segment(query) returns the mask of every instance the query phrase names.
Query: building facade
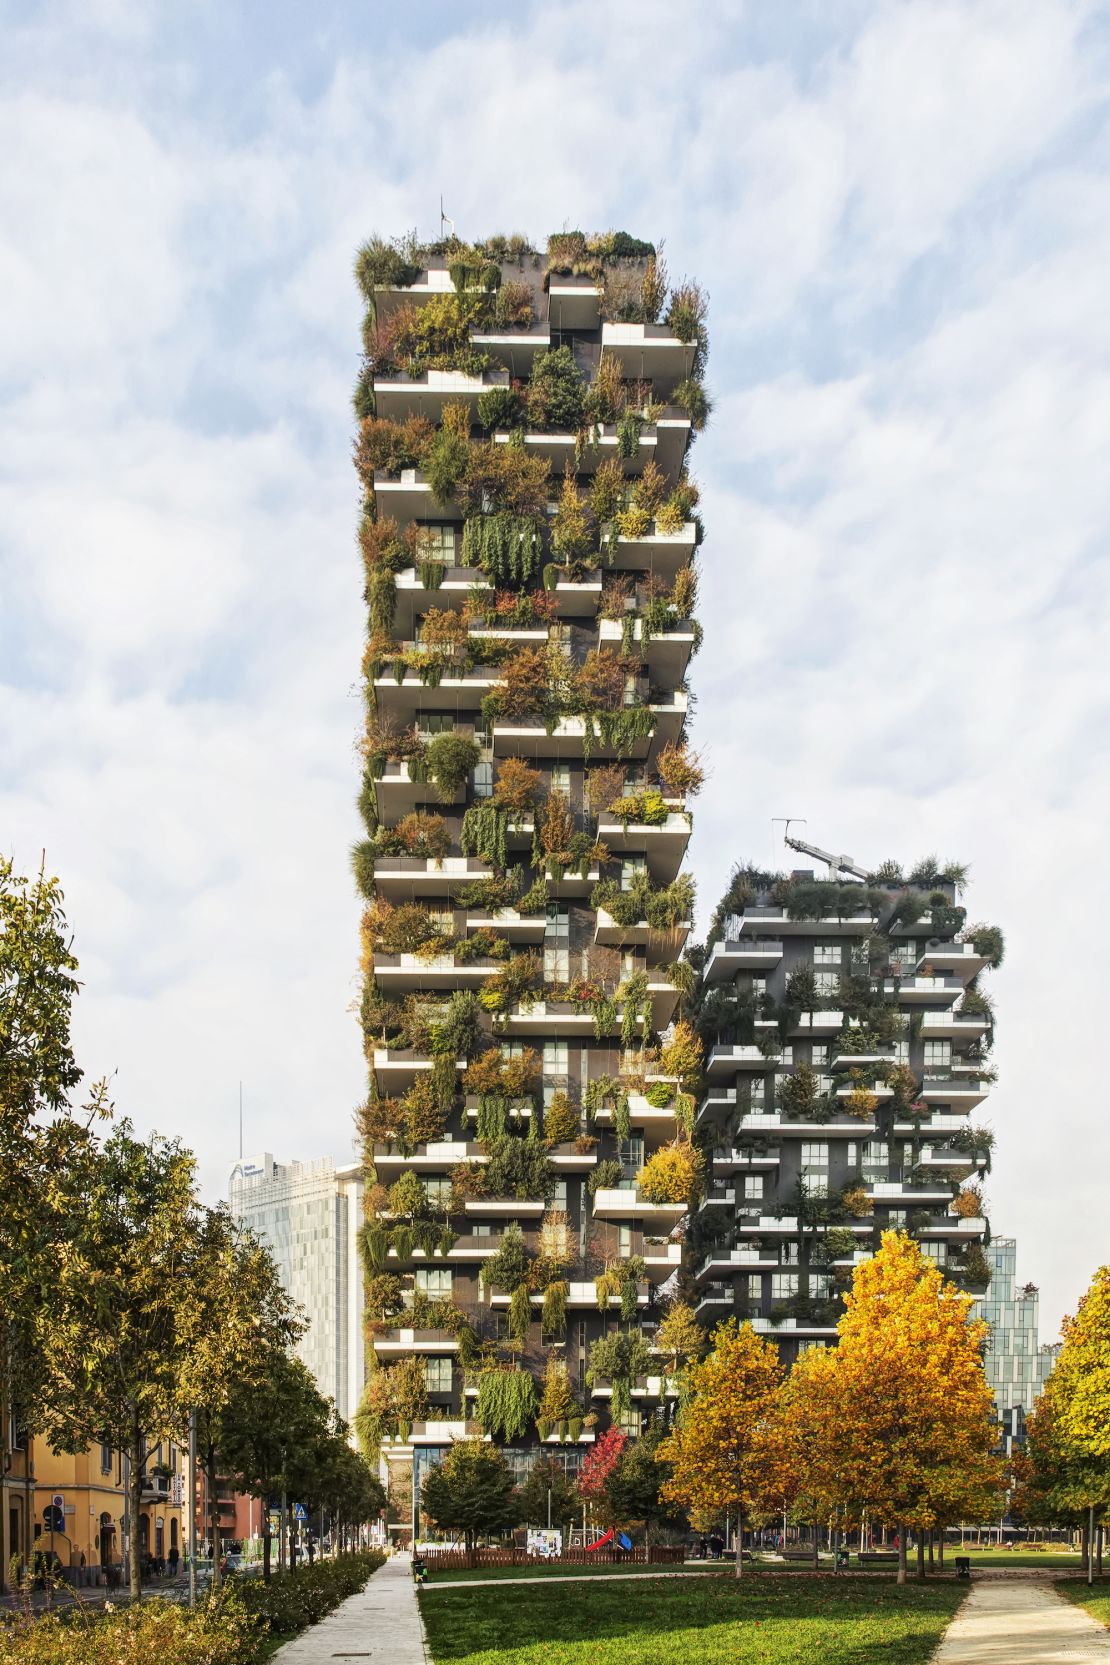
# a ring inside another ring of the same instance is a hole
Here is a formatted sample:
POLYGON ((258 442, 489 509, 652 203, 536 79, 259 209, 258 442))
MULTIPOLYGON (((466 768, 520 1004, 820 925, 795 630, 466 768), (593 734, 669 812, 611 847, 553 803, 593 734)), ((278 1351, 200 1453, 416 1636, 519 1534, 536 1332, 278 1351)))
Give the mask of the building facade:
POLYGON ((995 1237, 985 1251, 991 1270, 990 1285, 978 1304, 978 1313, 991 1327, 985 1362, 987 1378, 995 1397, 998 1419, 1007 1451, 1023 1441, 1025 1421, 1052 1370, 1057 1348, 1039 1343, 1039 1291, 1031 1282, 1018 1286, 1016 1271, 1017 1247, 1015 1239, 995 1237))
POLYGON ((303 1308, 308 1327, 296 1346, 298 1354, 315 1379, 320 1392, 334 1401, 340 1416, 349 1422, 361 1396, 364 1376, 362 1271, 358 1251, 358 1233, 362 1223, 362 1169, 357 1165, 336 1166, 329 1158, 312 1162, 277 1163, 269 1152, 236 1164, 229 1179, 230 1212, 270 1249, 284 1290, 303 1308))
POLYGON ((710 1178, 688 1236, 700 1318, 710 1324, 735 1314, 777 1340, 785 1363, 807 1347, 831 1342, 854 1266, 873 1252, 883 1228, 907 1229, 950 1278, 977 1292, 990 1277, 980 1179, 988 1164, 993 1135, 977 1123, 995 1075, 989 1064, 993 1011, 981 974, 1002 959, 1002 939, 996 928, 966 925, 961 872, 925 863, 904 879, 893 863, 868 876, 817 880, 811 871, 778 875, 737 868, 710 932, 703 963, 699 1026, 707 1047, 706 1090, 696 1117, 710 1178))
POLYGON ((11 1566, 25 1564, 31 1550, 34 1518, 35 1448, 30 1434, 0 1398, 0 1594, 9 1588, 11 1566))
MULTIPOLYGON (((36 1444, 34 1548, 56 1558, 65 1576, 76 1583, 92 1582, 97 1575, 126 1581, 129 1543, 128 1488, 129 1462, 123 1454, 101 1444, 79 1454, 55 1454, 40 1439, 36 1444)), ((156 1450, 145 1478, 141 1501, 139 1553, 170 1565, 183 1559, 186 1547, 185 1510, 185 1461, 180 1448, 171 1443, 156 1450)))
POLYGON ((593 239, 571 232, 550 238, 544 255, 517 239, 415 250, 368 243, 356 267, 367 305, 356 461, 366 496, 360 534, 367 606, 363 812, 366 833, 353 858, 365 901, 362 1024, 370 1084, 363 1126, 368 1174, 365 1255, 369 1380, 360 1431, 383 1452, 400 1527, 420 1468, 466 1429, 495 1437, 519 1466, 545 1444, 572 1467, 613 1413, 630 1430, 661 1403, 661 1380, 650 1359, 657 1288, 678 1268, 684 1200, 642 1173, 655 1152, 684 1139, 679 1087, 657 1046, 678 1001, 675 970, 689 926, 693 889, 682 871, 699 771, 686 750, 687 668, 696 646, 694 554, 702 536, 686 453, 706 414, 704 300, 692 284, 669 293, 653 250, 622 233, 593 239))

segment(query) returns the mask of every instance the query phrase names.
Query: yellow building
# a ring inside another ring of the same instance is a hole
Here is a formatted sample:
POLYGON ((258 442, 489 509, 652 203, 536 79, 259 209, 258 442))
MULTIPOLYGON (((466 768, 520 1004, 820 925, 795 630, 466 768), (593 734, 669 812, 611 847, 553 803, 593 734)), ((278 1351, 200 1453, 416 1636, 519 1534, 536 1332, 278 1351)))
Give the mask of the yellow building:
MULTIPOLYGON (((64 1572, 78 1574, 85 1568, 86 1580, 75 1575, 74 1582, 92 1581, 95 1569, 115 1569, 122 1578, 128 1539, 127 1459, 107 1446, 97 1446, 77 1455, 54 1454, 40 1439, 36 1447, 34 1548, 56 1554, 64 1572)), ((140 1521, 140 1555, 160 1558, 168 1568, 184 1560, 184 1459, 178 1448, 172 1444, 154 1451, 144 1483, 140 1521)))
POLYGON ((31 1440, 4 1405, 0 1404, 0 1591, 7 1590, 11 1563, 25 1565, 30 1550, 34 1496, 34 1454, 31 1440))

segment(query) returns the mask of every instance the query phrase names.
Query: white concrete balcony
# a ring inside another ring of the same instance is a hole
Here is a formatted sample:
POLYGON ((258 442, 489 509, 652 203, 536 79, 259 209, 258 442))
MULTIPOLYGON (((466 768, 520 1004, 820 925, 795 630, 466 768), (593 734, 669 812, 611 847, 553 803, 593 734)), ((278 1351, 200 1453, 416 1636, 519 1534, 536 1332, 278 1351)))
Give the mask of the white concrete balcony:
POLYGON ((711 1151, 710 1160, 714 1174, 742 1172, 771 1172, 781 1164, 781 1151, 777 1146, 762 1152, 747 1152, 729 1148, 717 1148, 711 1151))
POLYGON ((660 533, 655 529, 639 538, 617 538, 612 563, 617 570, 648 570, 672 584, 679 571, 690 562, 696 547, 697 528, 695 522, 689 521, 676 533, 660 533))
POLYGON ((951 1148, 924 1146, 917 1157, 917 1165, 922 1169, 964 1176, 974 1171, 979 1165, 979 1156, 984 1162, 987 1155, 985 1151, 981 1153, 957 1150, 951 1148))
MULTIPOLYGON (((593 1280, 568 1282, 566 1303, 569 1308, 599 1310, 598 1295, 593 1280)), ((511 1297, 507 1294, 495 1291, 491 1298, 491 1305, 496 1308, 508 1308, 511 1297)), ((637 1306, 644 1309, 649 1305, 648 1283, 644 1282, 638 1286, 637 1306)), ((534 1311, 539 1311, 543 1305, 542 1292, 530 1295, 530 1303, 534 1311)), ((608 1311, 619 1311, 622 1305, 619 1295, 611 1295, 608 1302, 608 1311)))
POLYGON ((953 1010, 921 1012, 918 1020, 920 1036, 924 1039, 932 1038, 949 1039, 953 1044, 977 1042, 986 1034, 988 1025, 985 1017, 978 1014, 966 1014, 960 1009, 953 1010))
POLYGON ((978 954, 971 942, 949 942, 945 943, 929 943, 922 946, 916 965, 917 972, 924 975, 939 973, 958 977, 965 985, 989 964, 988 957, 978 954))
POLYGON ((913 975, 897 980, 890 978, 878 980, 878 990, 887 997, 896 997, 899 1003, 905 1005, 952 1003, 964 993, 964 985, 958 978, 943 976, 926 977, 913 975))
MULTIPOLYGON (((670 473, 668 462, 674 464, 666 438, 661 442, 662 418, 655 428, 646 427, 641 430, 636 457, 626 459, 621 453, 621 443, 615 423, 591 431, 591 444, 583 454, 580 450, 577 433, 527 430, 522 437, 527 455, 544 457, 551 465, 553 478, 561 478, 568 464, 573 471, 577 459, 580 473, 592 470, 601 460, 616 459, 625 475, 638 476, 649 457, 653 456, 664 473, 670 473)), ((506 431, 499 431, 490 436, 495 444, 509 444, 516 436, 506 431)))
POLYGON ((545 930, 545 916, 543 912, 529 915, 521 914, 513 909, 502 909, 489 913, 467 913, 466 920, 468 934, 481 930, 490 930, 494 935, 505 937, 515 945, 519 943, 542 942, 545 930))
MULTIPOLYGON (((414 778, 409 761, 389 761, 376 783, 377 798, 382 824, 393 828, 402 817, 418 807, 433 805, 441 814, 445 804, 431 780, 414 778)), ((465 791, 458 787, 447 802, 456 806, 462 805, 465 799, 465 791)))
POLYGON ((404 376, 375 378, 374 391, 378 417, 404 422, 409 416, 420 415, 435 423, 440 423, 444 404, 448 402, 465 403, 475 414, 478 398, 492 387, 509 387, 510 379, 507 371, 498 369, 473 376, 460 371, 432 370, 417 378, 404 376))
POLYGON ((951 1189, 944 1184, 932 1185, 927 1182, 905 1181, 878 1181, 865 1184, 863 1188, 875 1202, 887 1205, 929 1210, 940 1207, 947 1207, 951 1200, 951 1189))
MULTIPOLYGON (((677 1386, 672 1378, 655 1375, 651 1375, 638 1380, 631 1390, 631 1398, 636 1401, 677 1397, 677 1386)), ((591 1390, 592 1397, 596 1399, 611 1399, 612 1389, 607 1385, 600 1385, 591 1390)))
POLYGON ((524 380, 529 379, 535 356, 550 349, 551 337, 547 328, 524 331, 476 332, 471 333, 471 342, 477 351, 486 352, 515 379, 524 380))
POLYGON ((641 947, 659 954, 665 953, 669 959, 678 957, 692 927, 691 921, 684 921, 672 927, 654 928, 645 919, 629 926, 621 926, 604 908, 598 908, 596 916, 594 940, 599 946, 624 947, 641 947))
POLYGON ((633 853, 644 857, 649 875, 654 884, 670 884, 678 874, 692 832, 692 817, 689 811, 671 811, 663 823, 656 825, 620 821, 602 817, 597 837, 615 854, 633 853))
POLYGON ((600 325, 601 288, 592 282, 567 275, 553 275, 548 286, 548 306, 550 327, 558 331, 569 330, 597 330, 600 325))
MULTIPOLYGON (((791 1035, 805 1039, 833 1035, 840 1031, 844 1026, 844 1013, 839 1008, 800 1013, 790 1030, 791 1035)), ((849 1022, 849 1027, 858 1027, 858 1023, 853 1020, 849 1022)))
MULTIPOLYGON (((661 1107, 653 1106, 644 1094, 630 1092, 628 1110, 631 1125, 653 1130, 667 1137, 673 1133, 675 1122, 675 1110, 673 1102, 669 1105, 661 1107)), ((603 1128, 614 1124, 614 1112, 607 1106, 595 1112, 594 1120, 603 1128)))
MULTIPOLYGON (((635 619, 630 633, 633 645, 648 666, 653 680, 666 684, 676 684, 685 678, 696 640, 696 634, 690 621, 676 619, 673 628, 649 636, 647 646, 643 646, 643 620, 635 619)), ((621 621, 601 618, 598 622, 598 646, 603 650, 610 648, 618 652, 623 651, 625 636, 621 621)))
POLYGON ((417 899, 435 895, 447 896, 455 885, 494 877, 493 870, 480 859, 448 855, 441 859, 403 856, 383 856, 376 865, 374 878, 377 891, 392 901, 417 899))
POLYGON ((894 1048, 890 1047, 864 1053, 857 1053, 839 1050, 832 1059, 829 1068, 834 1071, 871 1068, 892 1063, 895 1056, 894 1048))
POLYGON ((736 1193, 734 1187, 713 1185, 708 1188, 698 1203, 697 1212, 704 1218, 721 1214, 730 1215, 736 1211, 736 1193))
POLYGON ((754 1246, 743 1245, 726 1250, 710 1249, 694 1273, 696 1280, 711 1278, 719 1280, 750 1271, 779 1271, 783 1270, 779 1255, 771 1250, 763 1250, 754 1246))
POLYGON ((789 1316, 775 1323, 768 1317, 757 1316, 750 1319, 751 1326, 757 1333, 773 1337, 782 1335, 816 1337, 830 1337, 836 1335, 836 1323, 821 1323, 789 1316))
POLYGON ((488 1198, 466 1200, 464 1211, 467 1216, 476 1218, 537 1219, 543 1217, 548 1204, 542 1199, 488 1198))
POLYGON ((601 350, 610 354, 621 364, 622 377, 629 381, 651 381, 656 398, 666 398, 679 383, 691 375, 696 351, 696 342, 681 342, 665 325, 604 321, 601 326, 601 350))
POLYGON ((751 937, 718 940, 713 945, 703 971, 703 981, 710 984, 730 980, 741 971, 771 972, 780 964, 783 954, 782 939, 751 937))
MULTIPOLYGON (((375 1048, 373 1055, 373 1067, 379 1083, 388 1096, 393 1096, 411 1086, 419 1075, 432 1072, 433 1060, 426 1054, 418 1053, 408 1049, 375 1048)), ((465 1060, 456 1060, 456 1069, 461 1072, 465 1067, 465 1060)))
POLYGON ((744 935, 749 933, 779 936, 811 936, 825 938, 867 936, 875 925, 870 911, 861 911, 846 917, 831 916, 814 919, 792 919, 785 908, 772 906, 754 906, 745 909, 742 915, 735 916, 741 923, 740 929, 744 935))
POLYGON ((392 674, 383 674, 374 680, 375 696, 379 713, 405 726, 414 722, 419 711, 437 700, 469 715, 471 722, 479 711, 484 698, 499 686, 496 668, 486 667, 465 671, 449 665, 436 684, 426 683, 418 676, 407 671, 399 683, 392 674))
POLYGON ((782 1067, 781 1057, 768 1057, 759 1046, 748 1044, 727 1046, 715 1046, 711 1048, 705 1072, 710 1081, 722 1081, 739 1071, 750 1071, 765 1073, 782 1067))
POLYGON ((451 954, 423 957, 415 952, 396 955, 376 954, 373 967, 375 980, 380 989, 390 993, 416 992, 422 989, 453 990, 480 987, 485 979, 503 969, 501 961, 475 961, 459 964, 451 954))
POLYGON ((406 1156, 390 1146, 375 1144, 372 1161, 380 1176, 392 1175, 397 1176, 408 1168, 419 1173, 441 1174, 446 1178, 446 1171, 452 1166, 463 1161, 484 1163, 488 1158, 476 1143, 460 1140, 432 1141, 420 1147, 411 1155, 406 1156))
POLYGON ((645 1227, 653 1226, 671 1229, 687 1214, 685 1203, 650 1203, 635 1186, 627 1189, 600 1187, 593 1197, 593 1213, 595 1217, 621 1221, 639 1220, 645 1227))
POLYGON ((920 1097, 927 1103, 935 1103, 961 1107, 965 1110, 973 1109, 985 1101, 991 1090, 991 1082, 967 1079, 961 1076, 927 1077, 923 1081, 920 1097))
POLYGON ((386 1331, 374 1337, 374 1349, 379 1357, 395 1358, 415 1354, 444 1354, 458 1351, 458 1343, 448 1332, 440 1330, 425 1330, 417 1331, 410 1328, 400 1328, 386 1331))

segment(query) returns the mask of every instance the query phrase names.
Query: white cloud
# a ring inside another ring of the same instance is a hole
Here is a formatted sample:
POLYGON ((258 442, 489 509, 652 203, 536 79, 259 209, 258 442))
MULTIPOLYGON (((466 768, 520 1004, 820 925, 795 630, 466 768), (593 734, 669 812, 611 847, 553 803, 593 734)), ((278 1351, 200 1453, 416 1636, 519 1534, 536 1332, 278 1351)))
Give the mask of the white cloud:
POLYGON ((770 858, 772 814, 808 814, 811 837, 870 859, 936 850, 973 862, 972 912, 1004 924, 994 1225, 1020 1235, 1022 1274, 1042 1282, 1052 1316, 1071 1303, 1101 1253, 1096 1182, 1109 1154, 1089 1041, 1101 1017, 1099 980, 1076 975, 1077 950, 1104 935, 1106 785, 1095 769, 1106 714, 1108 346, 1102 56, 1091 47, 1092 7, 1048 1, 856 6, 825 22, 820 50, 723 0, 678 27, 673 6, 557 4, 521 17, 492 7, 442 41, 338 39, 331 78, 306 96, 296 50, 220 109, 199 100, 224 73, 225 16, 198 8, 187 59, 142 9, 114 0, 96 10, 53 7, 8 36, 11 93, 0 103, 4 401, 1 413, 0 828, 26 866, 43 845, 65 881, 86 979, 77 1032, 89 1072, 118 1066, 117 1099, 142 1124, 183 1131, 217 1190, 235 1153, 237 1081, 245 1079, 249 1141, 292 1155, 345 1154, 363 1072, 353 1019, 356 914, 344 853, 355 832, 353 737, 361 623, 346 401, 359 349, 350 253, 370 229, 436 231, 440 190, 462 231, 612 224, 666 239, 672 271, 702 276, 713 300, 715 423, 694 458, 706 488, 705 651, 696 668, 700 736, 715 767, 694 842, 704 901, 711 902, 736 857, 770 858))

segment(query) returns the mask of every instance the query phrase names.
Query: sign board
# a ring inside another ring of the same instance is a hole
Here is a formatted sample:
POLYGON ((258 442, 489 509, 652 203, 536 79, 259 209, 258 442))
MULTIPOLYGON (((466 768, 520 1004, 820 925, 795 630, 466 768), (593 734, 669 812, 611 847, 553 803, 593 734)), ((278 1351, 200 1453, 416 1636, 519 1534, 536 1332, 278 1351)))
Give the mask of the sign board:
POLYGON ((62 1494, 55 1494, 52 1498, 52 1504, 57 1509, 64 1509, 64 1498, 62 1494))
POLYGON ((304 1521, 308 1518, 306 1508, 302 1505, 297 1503, 292 1506, 292 1513, 294 1518, 299 1521, 304 1521))
POLYGON ((171 1503, 175 1506, 181 1506, 184 1501, 184 1477, 180 1474, 176 1474, 172 1477, 171 1488, 171 1503))
POLYGON ((562 1551, 562 1532, 557 1529, 539 1529, 529 1528, 527 1534, 527 1550, 531 1553, 554 1559, 560 1556, 562 1551))
POLYGON ((67 1516, 72 1516, 76 1514, 76 1505, 66 1504, 64 1506, 64 1514, 67 1516))

